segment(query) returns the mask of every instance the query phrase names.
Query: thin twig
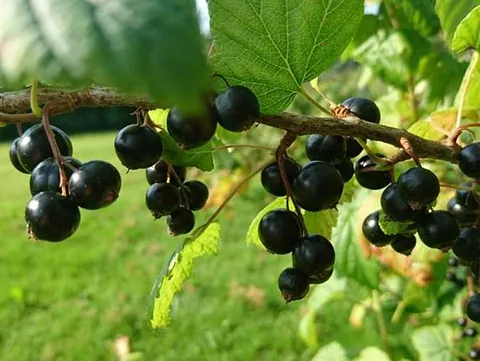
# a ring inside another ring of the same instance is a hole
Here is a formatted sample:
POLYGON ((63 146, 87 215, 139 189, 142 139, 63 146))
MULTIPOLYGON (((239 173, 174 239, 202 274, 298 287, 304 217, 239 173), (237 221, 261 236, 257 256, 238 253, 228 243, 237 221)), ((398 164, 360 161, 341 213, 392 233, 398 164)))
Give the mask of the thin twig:
POLYGON ((324 107, 308 94, 308 93, 302 86, 300 89, 300 93, 313 105, 321 111, 326 114, 329 115, 332 113, 324 107))

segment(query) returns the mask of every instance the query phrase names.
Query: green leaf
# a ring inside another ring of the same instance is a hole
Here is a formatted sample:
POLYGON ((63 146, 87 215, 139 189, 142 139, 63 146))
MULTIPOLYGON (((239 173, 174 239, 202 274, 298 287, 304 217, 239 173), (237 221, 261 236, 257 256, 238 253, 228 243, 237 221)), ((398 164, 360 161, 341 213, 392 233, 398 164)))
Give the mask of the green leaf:
POLYGON ((382 231, 387 235, 396 235, 402 233, 403 233, 408 230, 409 227, 409 223, 402 223, 391 220, 383 211, 384 210, 380 210, 379 215, 379 225, 382 231))
POLYGON ((299 336, 303 341, 306 345, 312 349, 318 349, 318 333, 315 314, 314 312, 308 311, 303 316, 300 321, 298 330, 299 336))
POLYGON ((371 259, 367 260, 362 252, 359 243, 360 234, 357 222, 357 212, 360 207, 366 198, 368 191, 361 189, 356 194, 351 203, 347 203, 339 207, 339 216, 337 224, 332 235, 332 241, 335 247, 336 253, 335 269, 339 274, 352 279, 363 285, 373 289, 378 288, 380 280, 380 269, 379 265, 375 259, 371 259))
POLYGON ((220 236, 220 227, 218 223, 211 223, 199 236, 195 236, 195 231, 191 236, 186 238, 176 251, 172 255, 161 274, 157 279, 152 291, 153 298, 154 296, 153 312, 151 322, 152 328, 160 328, 166 326, 170 320, 170 307, 176 294, 183 288, 183 284, 191 275, 194 259, 201 256, 214 255, 218 253, 218 243, 220 236))
POLYGON ((446 42, 450 44, 453 38, 456 29, 458 25, 467 14, 476 6, 480 5, 480 0, 437 0, 435 5, 435 9, 446 38, 446 42))
POLYGON ((412 336, 412 341, 415 348, 418 352, 420 356, 419 361, 451 361, 455 360, 454 354, 451 352, 453 335, 451 328, 445 325, 441 325, 439 326, 430 326, 421 328, 415 331, 412 336))
POLYGON ((477 6, 461 21, 456 30, 453 38, 451 47, 454 52, 458 53, 462 53, 467 50, 472 49, 479 50, 480 44, 480 6, 477 6))
POLYGON ((317 354, 313 357, 311 361, 349 361, 346 350, 337 342, 332 342, 324 346, 318 350, 317 354))
POLYGON ((335 271, 331 278, 325 283, 320 286, 322 287, 316 287, 312 288, 309 294, 307 301, 307 306, 308 312, 314 312, 316 313, 320 311, 324 305, 333 299, 338 298, 342 298, 347 290, 347 280, 344 278, 339 278, 335 271))
POLYGON ((293 100, 303 83, 310 81, 328 68, 341 54, 355 33, 364 11, 363 0, 293 0, 289 1, 267 0, 249 0, 243 1, 221 0, 210 0, 209 5, 211 20, 211 29, 215 42, 215 54, 212 60, 215 70, 224 76, 233 84, 242 84, 252 89, 259 99, 263 113, 274 113, 283 111, 293 100))
POLYGON ((343 53, 341 57, 342 61, 348 60, 352 55, 357 47, 361 45, 377 32, 381 28, 385 27, 386 22, 381 20, 379 16, 375 15, 364 15, 358 27, 357 31, 355 35, 343 53))
POLYGON ((412 28, 419 32, 422 36, 427 37, 435 35, 440 30, 440 24, 434 8, 435 0, 396 0, 395 5, 397 21, 404 26, 406 24, 410 24, 412 28))
POLYGON ((21 85, 33 79, 52 84, 75 86, 89 86, 93 84, 116 87, 123 91, 145 94, 158 103, 176 103, 184 109, 194 111, 200 110, 204 94, 211 88, 211 82, 204 52, 204 45, 197 21, 195 1, 155 0, 90 1, 86 0, 67 1, 63 0, 17 0, 3 2, 0 14, 0 75, 3 85, 21 85))
POLYGON ((463 106, 478 109, 480 108, 480 68, 479 55, 478 51, 475 51, 472 56, 470 63, 466 72, 463 78, 462 83, 456 97, 455 102, 458 105, 462 99, 463 94, 465 94, 463 101, 463 106))
POLYGON ((379 348, 377 347, 371 346, 362 350, 357 358, 355 358, 355 361, 388 361, 392 360, 387 356, 389 355, 379 348))

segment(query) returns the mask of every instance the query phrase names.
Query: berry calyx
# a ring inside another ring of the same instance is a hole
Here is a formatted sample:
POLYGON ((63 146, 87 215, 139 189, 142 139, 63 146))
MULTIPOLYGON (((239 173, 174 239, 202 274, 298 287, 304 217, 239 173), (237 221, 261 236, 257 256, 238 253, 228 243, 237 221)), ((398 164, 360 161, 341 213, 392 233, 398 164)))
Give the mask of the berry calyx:
POLYGON ((160 137, 157 132, 148 126, 132 125, 128 125, 119 131, 115 139, 114 144, 116 154, 122 164, 129 169, 133 170, 141 168, 147 168, 155 164, 161 156, 163 151, 163 145, 160 137))
POLYGON ((470 211, 464 206, 458 202, 457 198, 454 197, 448 202, 447 207, 447 211, 455 217, 459 222, 463 226, 469 226, 474 225, 478 218, 478 211, 470 211))
POLYGON ((396 252, 402 254, 406 256, 409 256, 412 252, 416 245, 416 239, 414 235, 397 235, 393 240, 390 245, 396 252))
MULTIPOLYGON (((146 176, 147 182, 151 185, 155 183, 166 183, 167 181, 178 186, 180 185, 174 176, 170 175, 169 179, 168 167, 168 163, 163 160, 161 160, 146 169, 146 176)), ((173 165, 173 169, 182 183, 185 181, 186 175, 186 169, 185 167, 173 165)))
MULTIPOLYGON (((269 193, 275 196, 286 196, 286 191, 285 186, 282 179, 278 162, 273 162, 264 168, 261 173, 261 183, 264 189, 269 193)), ((286 176, 290 184, 292 184, 300 169, 300 165, 290 158, 284 158, 284 161, 286 176)))
POLYGON ((314 160, 330 162, 335 163, 340 162, 346 155, 346 143, 345 139, 341 136, 331 135, 325 135, 313 134, 307 137, 305 148, 307 156, 309 160, 314 160))
POLYGON ((354 167, 352 161, 348 158, 344 158, 340 163, 336 164, 335 163, 335 168, 338 170, 341 175, 344 182, 345 183, 346 183, 353 177, 354 173, 354 167))
POLYGON ((443 249, 447 249, 452 247, 456 241, 460 233, 460 226, 456 218, 446 211, 438 210, 439 211, 434 211, 424 216, 419 222, 418 233, 422 242, 427 246, 431 248, 443 249))
POLYGON ((358 143, 356 139, 347 136, 346 141, 346 147, 347 145, 346 152, 346 156, 350 158, 353 158, 359 155, 363 150, 362 146, 358 143))
POLYGON ((184 182, 183 186, 187 196, 188 200, 188 205, 190 210, 194 211, 202 209, 205 205, 208 199, 209 195, 209 190, 207 186, 202 182, 195 180, 184 182))
MULTIPOLYGON (((30 179, 30 189, 32 196, 43 191, 48 191, 61 192, 59 168, 54 158, 47 158, 38 164, 32 171, 30 179)), ((65 162, 78 169, 83 164, 78 160, 71 157, 64 157, 65 162)), ((68 181, 73 173, 73 171, 70 167, 63 165, 64 171, 68 181)))
POLYGON ((146 193, 145 200, 147 207, 151 212, 155 219, 171 214, 171 213, 181 206, 181 196, 180 192, 176 186, 171 184, 165 183, 155 183, 149 187, 146 193))
POLYGON ((42 240, 52 242, 59 242, 64 240, 73 235, 78 228, 81 217, 79 209, 72 201, 56 192, 50 191, 46 191, 37 194, 32 197, 27 204, 25 211, 25 219, 27 224, 29 236, 37 240, 42 240))
POLYGON ((417 204, 421 206, 427 206, 436 200, 440 192, 440 184, 438 179, 433 172, 425 168, 415 167, 403 172, 398 179, 398 191, 401 197, 411 205, 413 204, 417 204))
POLYGON ((309 276, 316 275, 333 268, 335 260, 335 251, 330 241, 321 235, 310 235, 300 239, 300 240, 294 247, 292 254, 293 266, 309 276))
POLYGON ((11 144, 9 150, 9 156, 11 163, 14 167, 14 168, 20 172, 25 174, 29 174, 29 170, 28 172, 21 164, 18 158, 18 143, 21 137, 17 137, 11 144))
POLYGON ((382 209, 388 217, 394 221, 403 223, 410 222, 417 220, 425 212, 424 208, 413 210, 400 194, 397 183, 392 183, 382 192, 381 199, 381 205, 382 209))
POLYGON ((168 228, 168 233, 173 236, 176 236, 189 233, 194 228, 195 224, 195 217, 194 213, 190 210, 184 207, 180 207, 167 216, 166 220, 168 228))
POLYGON ((215 105, 218 115, 218 122, 223 128, 233 132, 241 132, 249 129, 254 122, 260 115, 260 107, 258 99, 252 91, 246 87, 237 85, 227 89, 218 95, 215 99, 215 105))
POLYGON ((279 275, 278 282, 278 287, 281 292, 283 297, 287 303, 292 301, 299 300, 303 298, 308 294, 309 288, 309 280, 308 276, 301 271, 297 269, 293 268, 287 268, 279 275))
POLYGON ((258 226, 258 232, 261 242, 268 251, 275 254, 287 254, 293 251, 295 245, 299 242, 303 232, 302 229, 300 220, 295 213, 286 209, 276 209, 271 211, 270 211, 263 216, 258 226))
POLYGON ((469 298, 467 302, 466 309, 466 314, 469 319, 474 322, 479 323, 480 323, 480 295, 476 294, 475 294, 469 298))
POLYGON ((344 185, 342 176, 332 164, 320 161, 311 161, 303 166, 294 180, 292 187, 293 197, 300 207, 308 211, 314 212, 335 207, 340 199, 343 192, 344 185))
POLYGON ((458 163, 461 171, 468 177, 477 179, 480 178, 480 143, 472 143, 463 148, 459 153, 458 158, 458 163))
POLYGON ((362 224, 362 232, 365 237, 369 242, 377 247, 383 247, 388 245, 394 240, 395 236, 391 235, 386 235, 380 227, 379 222, 379 211, 375 211, 366 217, 362 224))
POLYGON ((121 177, 119 172, 114 166, 107 162, 99 160, 94 160, 85 163, 76 170, 71 176, 68 185, 70 199, 83 208, 88 209, 98 209, 109 206, 118 198, 121 187, 121 177))
POLYGON ((475 227, 468 227, 461 229, 460 234, 458 238, 453 247, 453 253, 460 259, 466 261, 473 261, 480 258, 480 230, 475 227))
POLYGON ((380 111, 376 104, 372 101, 368 99, 359 97, 353 97, 343 101, 342 105, 352 113, 359 118, 366 121, 377 124, 380 123, 381 115, 380 111))
MULTIPOLYGON (((355 168, 355 175, 358 182, 361 186, 368 189, 375 190, 381 189, 385 187, 391 183, 392 179, 389 171, 381 171, 374 169, 377 165, 367 154, 359 159, 356 163, 355 168)), ((381 154, 376 154, 378 157, 385 158, 385 156, 381 154)))

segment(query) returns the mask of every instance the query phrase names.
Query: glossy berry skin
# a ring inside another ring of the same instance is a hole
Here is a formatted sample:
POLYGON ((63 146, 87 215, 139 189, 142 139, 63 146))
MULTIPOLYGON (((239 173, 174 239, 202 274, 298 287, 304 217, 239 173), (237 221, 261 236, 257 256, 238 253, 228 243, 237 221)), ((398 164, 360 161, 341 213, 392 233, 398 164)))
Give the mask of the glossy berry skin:
POLYGON ((147 207, 151 212, 155 219, 157 219, 163 216, 170 214, 181 206, 181 195, 179 189, 174 185, 166 183, 155 183, 149 187, 146 193, 145 200, 147 207))
POLYGON ((31 198, 27 204, 25 211, 25 218, 27 225, 29 234, 35 239, 53 242, 59 242, 64 240, 73 235, 78 228, 81 217, 79 209, 72 201, 56 192, 46 191, 37 194, 31 198))
POLYGON ((338 170, 341 175, 344 182, 345 183, 347 182, 353 177, 354 173, 354 167, 352 161, 348 158, 344 158, 340 163, 336 164, 335 163, 335 168, 338 170))
POLYGON ((391 243, 391 247, 398 253, 408 256, 411 254, 416 245, 416 239, 414 235, 399 235, 395 237, 391 243))
POLYGON ((294 247, 292 254, 293 266, 309 276, 318 274, 327 270, 332 269, 335 261, 335 251, 330 241, 321 235, 308 235, 310 236, 303 237, 294 247))
POLYGON ((195 224, 195 217, 194 213, 190 210, 184 207, 180 207, 167 216, 166 220, 168 228, 168 233, 173 236, 176 236, 189 233, 194 228, 195 224))
POLYGON ((301 223, 297 215, 293 212, 286 209, 276 209, 271 211, 270 211, 263 216, 258 226, 258 232, 261 242, 268 251, 275 254, 287 254, 293 251, 294 246, 299 242, 302 235, 301 223))
POLYGON ((342 176, 332 164, 320 161, 311 161, 303 166, 294 180, 292 185, 293 197, 300 207, 308 211, 314 212, 335 207, 340 199, 342 194, 344 185, 342 176))
MULTIPOLYGON (((48 191, 61 192, 60 183, 60 176, 59 169, 56 162, 53 158, 47 158, 38 164, 31 173, 30 182, 30 191, 32 195, 34 195, 43 191, 48 191)), ((69 157, 64 157, 65 161, 77 169, 83 164, 75 158, 69 157)), ((67 179, 69 179, 73 173, 73 170, 67 166, 63 166, 67 179)))
MULTIPOLYGON (((146 169, 146 176, 147 182, 151 185, 155 183, 166 183, 168 179, 169 179, 169 182, 178 186, 180 185, 175 177, 171 176, 170 179, 168 177, 168 164, 163 160, 161 160, 146 169)), ((182 183, 185 181, 186 175, 186 168, 181 166, 177 166, 173 165, 173 169, 182 183)))
POLYGON ((199 147, 207 143, 213 136, 216 130, 218 115, 215 107, 209 106, 205 115, 195 116, 189 116, 181 112, 178 108, 174 107, 170 110, 166 120, 167 129, 172 138, 186 149, 189 149, 199 147))
POLYGON ((115 202, 119 195, 121 187, 121 177, 119 172, 114 166, 107 162, 99 160, 93 160, 85 163, 74 172, 70 178, 69 183, 69 192, 70 198, 81 207, 90 210, 103 208, 108 206, 115 202))
POLYGON ((301 271, 297 269, 293 268, 287 268, 279 275, 278 282, 278 287, 281 292, 283 297, 287 303, 292 301, 299 300, 305 297, 309 290, 309 280, 308 276, 301 271))
MULTIPOLYGON (((286 190, 280 174, 280 169, 277 162, 273 162, 264 168, 261 173, 261 183, 264 189, 269 193, 275 196, 286 196, 286 190)), ((286 175, 291 186, 300 169, 300 165, 293 160, 289 158, 284 158, 284 162, 286 175)))
POLYGON ((11 162, 15 169, 22 173, 26 174, 30 173, 21 165, 19 160, 18 157, 18 143, 20 139, 20 137, 14 140, 11 144, 9 150, 9 157, 11 162))
POLYGON ((459 263, 458 258, 454 256, 451 257, 450 256, 447 263, 449 264, 447 265, 454 268, 457 267, 458 267, 459 263))
POLYGON ((477 179, 480 178, 480 143, 472 143, 463 148, 459 153, 458 158, 458 163, 461 171, 468 177, 477 179))
POLYGON ((470 359, 475 361, 476 360, 480 360, 480 350, 476 349, 477 348, 473 348, 469 351, 469 355, 468 353, 470 359))
MULTIPOLYGON (((356 163, 355 168, 355 175, 358 182, 361 186, 368 189, 375 190, 381 189, 387 186, 392 181, 390 173, 387 171, 381 171, 373 170, 377 165, 367 154, 359 159, 356 163)), ((384 158, 384 156, 380 154, 377 154, 378 157, 384 158)))
POLYGON ((332 266, 330 269, 327 269, 322 272, 315 274, 310 275, 309 278, 309 283, 312 284, 320 284, 324 283, 330 279, 333 273, 334 269, 332 266))
POLYGON ((474 322, 479 323, 480 323, 480 295, 476 294, 475 294, 469 298, 467 302, 466 309, 466 314, 469 319, 474 322))
POLYGON ((418 233, 422 242, 427 246, 431 248, 444 249, 453 246, 457 239, 460 233, 460 225, 455 217, 443 210, 437 210, 439 211, 434 211, 424 216, 419 223, 418 233))
POLYGON ((223 128, 233 132, 241 132, 249 129, 254 122, 260 115, 260 107, 258 99, 251 90, 243 86, 236 85, 227 89, 218 95, 215 99, 215 104, 218 114, 218 122, 223 128))
POLYGON ((474 224, 478 218, 478 211, 470 211, 460 204, 458 202, 456 198, 452 198, 447 205, 447 211, 455 217, 459 222, 463 226, 470 226, 474 224))
POLYGON ((160 137, 157 132, 148 126, 128 125, 119 131, 115 139, 114 144, 115 151, 117 156, 123 165, 127 168, 133 170, 141 168, 147 168, 155 164, 161 156, 163 151, 163 145, 160 137))
POLYGON ((335 163, 340 162, 346 155, 346 143, 345 139, 341 136, 331 135, 326 135, 312 134, 307 137, 305 148, 306 154, 309 160, 314 160, 330 162, 335 163))
MULTIPOLYGON (((477 202, 473 191, 469 190, 461 189, 457 189, 456 191, 455 198, 458 204, 460 204, 465 210, 478 213, 479 209, 479 206, 477 202)), ((472 187, 473 184, 470 182, 466 183, 464 183, 459 186, 463 187, 468 188, 472 187)))
POLYGON ((359 155, 363 150, 362 146, 353 138, 347 136, 346 141, 346 147, 347 145, 346 152, 346 156, 350 158, 353 158, 359 155))
POLYGON ((207 186, 203 183, 196 180, 186 181, 183 185, 188 199, 188 205, 190 210, 195 211, 202 209, 205 205, 208 199, 209 195, 209 190, 207 186))
POLYGON ((380 123, 381 116, 380 111, 376 104, 372 101, 368 99, 359 97, 354 97, 346 100, 341 104, 356 116, 361 119, 376 124, 380 123))
POLYGON ((424 168, 416 167, 408 170, 401 174, 398 180, 398 191, 401 197, 410 204, 414 203, 426 206, 435 201, 440 192, 440 184, 438 179, 433 172, 424 168))
POLYGON ((478 333, 476 329, 469 327, 471 328, 467 328, 464 330, 464 334, 468 337, 475 337, 478 333))
POLYGON ((382 192, 381 199, 381 205, 382 209, 388 217, 394 221, 403 223, 410 222, 417 220, 420 216, 424 214, 425 210, 423 209, 413 210, 409 205, 400 195, 398 188, 398 184, 392 183, 382 192))
POLYGON ((388 245, 394 240, 395 236, 391 235, 386 235, 381 229, 379 223, 379 211, 375 211, 366 217, 362 225, 362 230, 363 234, 368 241, 377 247, 383 247, 388 245))
POLYGON ((480 229, 473 227, 468 227, 461 229, 460 234, 457 241, 453 247, 453 253, 460 259, 466 261, 472 261, 480 259, 480 229))
MULTIPOLYGON (((35 125, 27 130, 20 139, 17 146, 18 159, 20 163, 27 171, 31 172, 37 164, 44 160, 53 156, 48 139, 43 126, 39 125, 35 125)), ((59 128, 52 126, 52 130, 59 149, 62 156, 72 156, 73 150, 72 143, 66 134, 59 128)))

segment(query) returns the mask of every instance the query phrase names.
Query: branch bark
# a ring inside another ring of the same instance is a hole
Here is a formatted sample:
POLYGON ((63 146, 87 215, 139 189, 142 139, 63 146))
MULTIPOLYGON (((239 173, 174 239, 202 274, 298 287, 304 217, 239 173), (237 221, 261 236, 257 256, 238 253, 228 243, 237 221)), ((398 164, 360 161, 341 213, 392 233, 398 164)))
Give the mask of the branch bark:
MULTIPOLYGON (((401 138, 407 139, 419 158, 437 159, 456 163, 458 148, 449 146, 442 142, 431 141, 412 134, 404 130, 367 122, 354 117, 339 119, 332 117, 315 117, 290 113, 282 113, 277 115, 262 115, 258 121, 263 124, 288 131, 297 135, 318 134, 324 134, 339 135, 356 137, 379 141, 401 148, 401 138)), ((79 90, 73 90, 49 88, 44 88, 38 90, 38 100, 41 105, 49 103, 51 116, 71 112, 80 107, 107 107, 120 106, 141 107, 148 109, 165 107, 169 105, 155 103, 143 97, 122 94, 110 88, 91 88, 79 90)), ((30 93, 28 89, 0 94, 0 122, 10 124, 32 122, 40 119, 32 113, 27 113, 30 106, 30 93)), ((402 148, 391 160, 397 162, 410 158, 402 148)))

